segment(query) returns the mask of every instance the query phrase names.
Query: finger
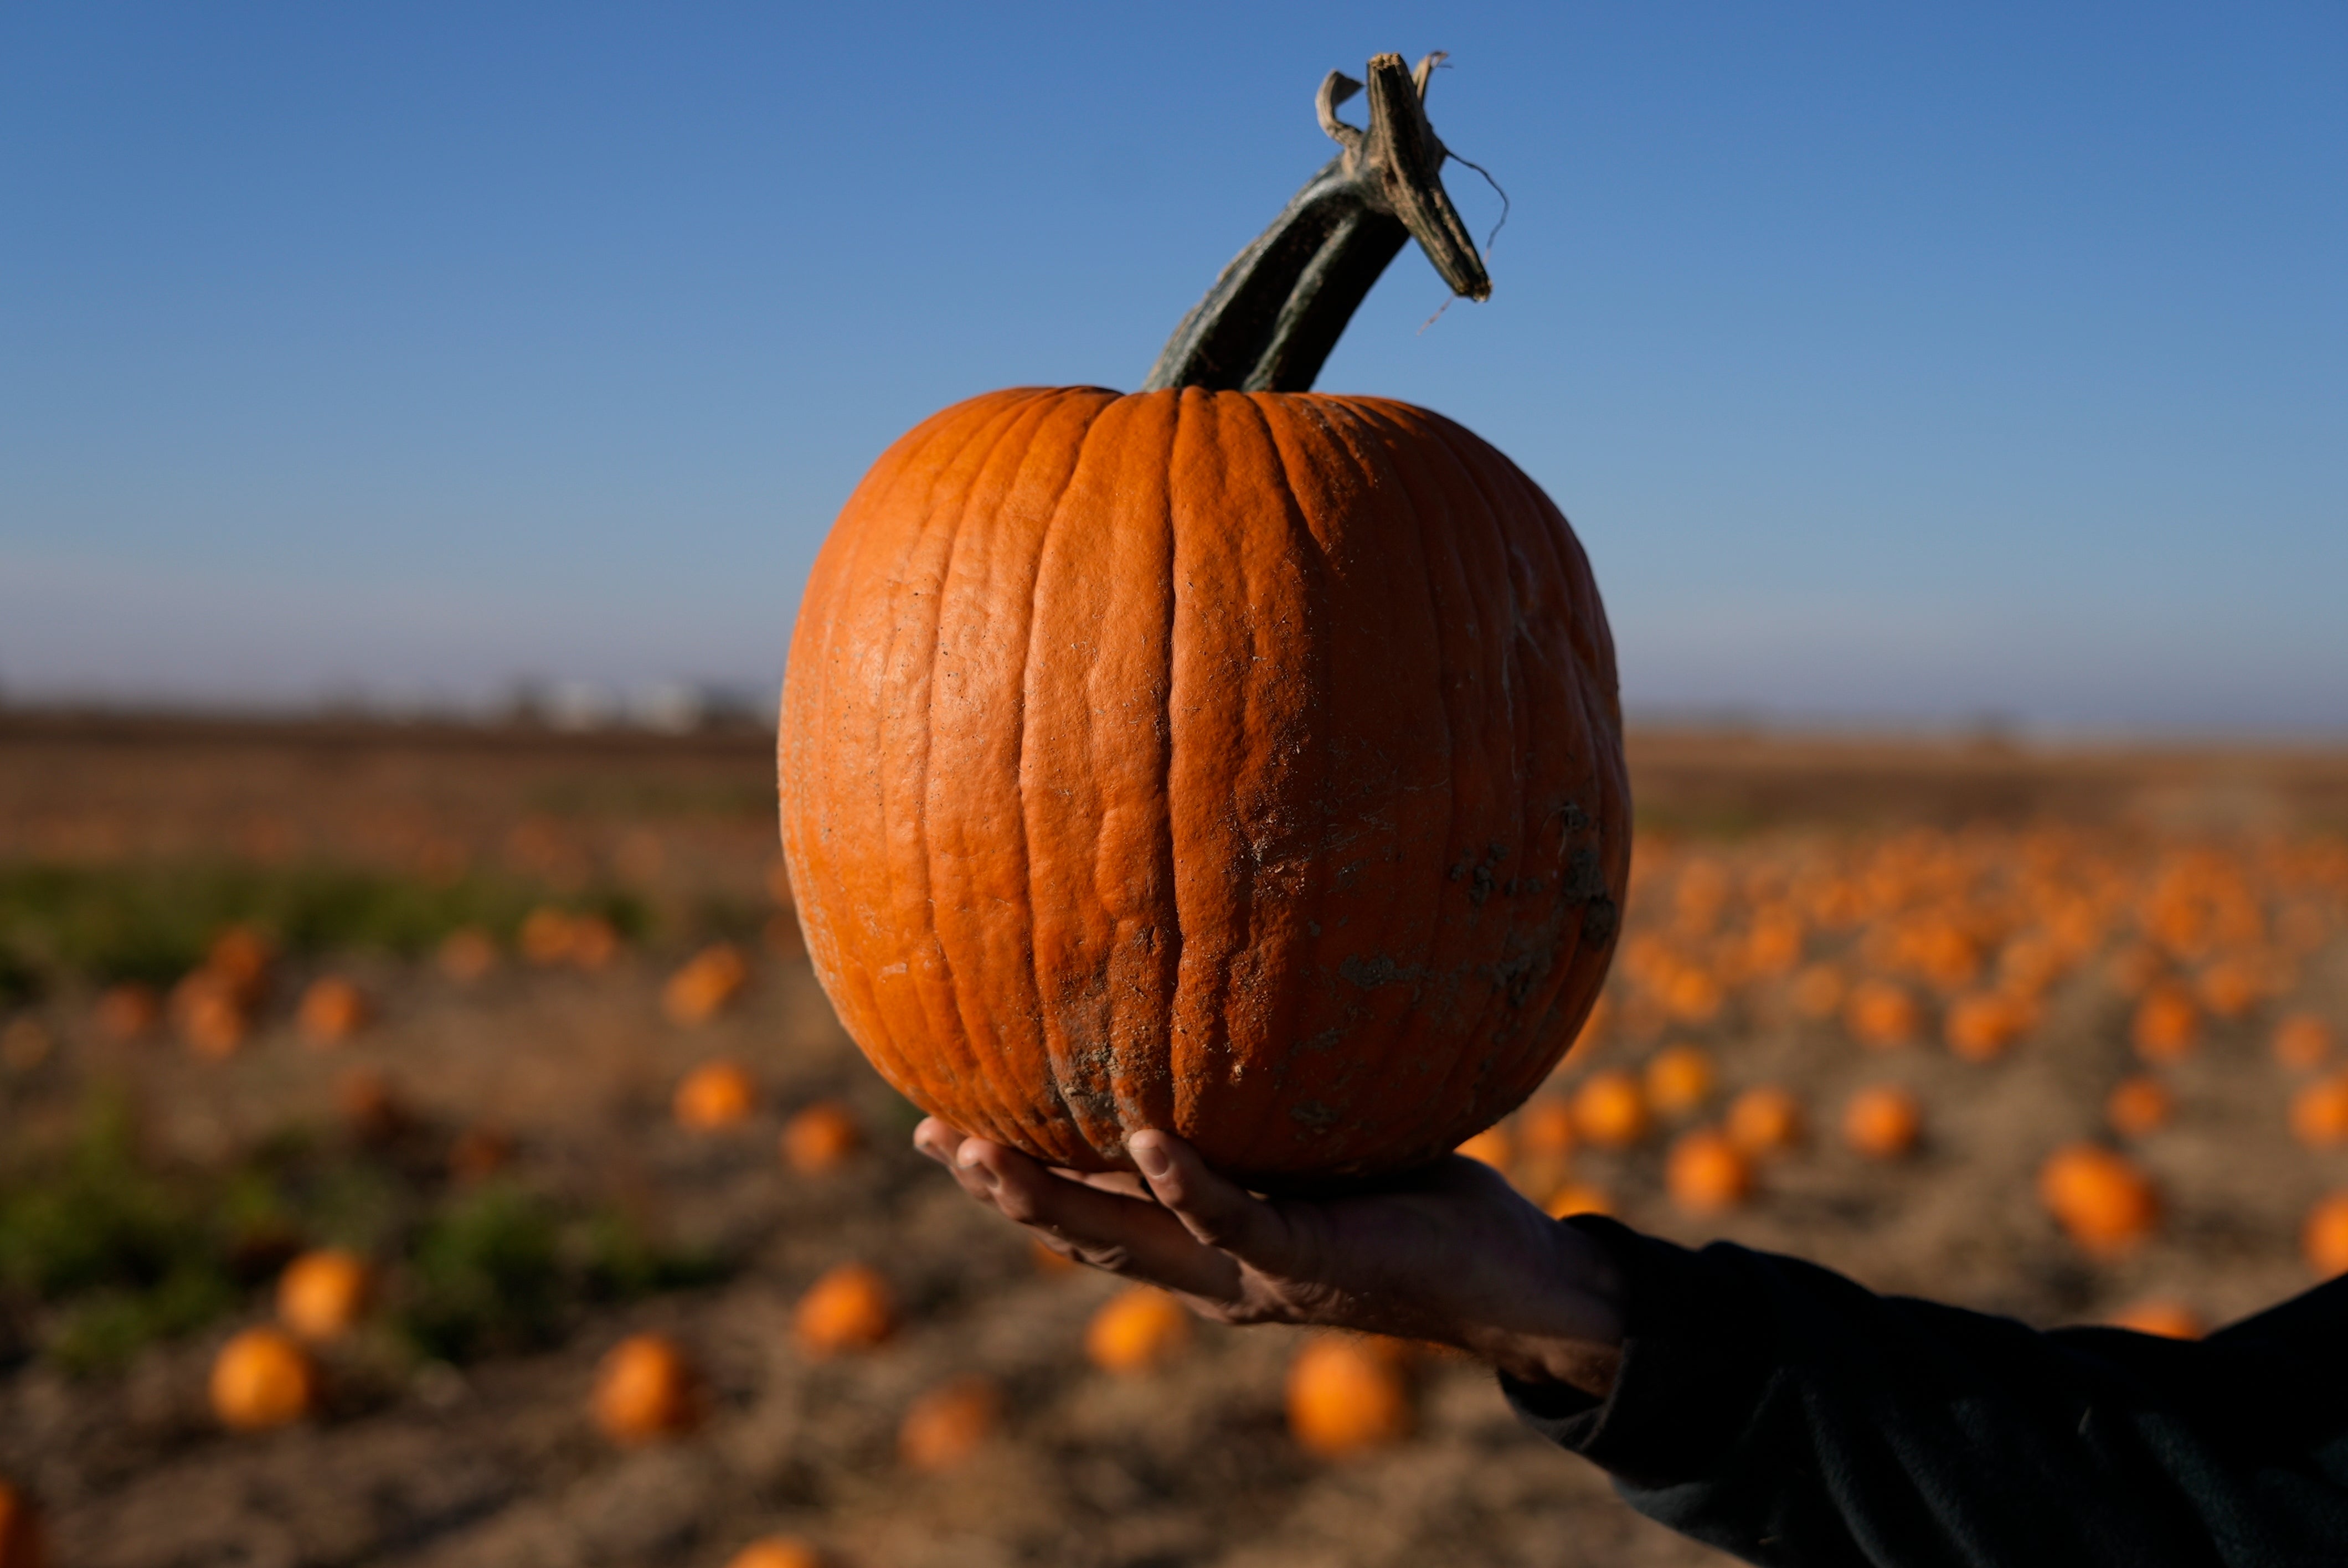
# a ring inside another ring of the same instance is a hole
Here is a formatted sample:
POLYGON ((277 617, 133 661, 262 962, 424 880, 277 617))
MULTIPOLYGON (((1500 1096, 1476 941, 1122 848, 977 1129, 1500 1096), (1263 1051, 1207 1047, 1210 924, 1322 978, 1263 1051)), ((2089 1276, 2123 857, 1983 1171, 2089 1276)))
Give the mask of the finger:
POLYGON ((1138 1132, 1128 1140, 1128 1148, 1155 1196, 1197 1240, 1269 1273, 1280 1274, 1291 1249, 1287 1225, 1273 1207, 1211 1170, 1188 1143, 1162 1131, 1138 1132))
POLYGON ((938 1117, 924 1117, 912 1132, 912 1143, 921 1153, 950 1170, 954 1169, 954 1153, 968 1135, 938 1117))
POLYGON ((1064 1245, 1082 1260, 1113 1273, 1138 1277, 1212 1302, 1235 1301, 1241 1275, 1234 1261, 1200 1244, 1179 1220, 1154 1201, 1120 1195, 1061 1177, 1023 1154, 983 1139, 971 1139, 957 1154, 958 1165, 985 1184, 988 1201, 1007 1217, 1064 1245))

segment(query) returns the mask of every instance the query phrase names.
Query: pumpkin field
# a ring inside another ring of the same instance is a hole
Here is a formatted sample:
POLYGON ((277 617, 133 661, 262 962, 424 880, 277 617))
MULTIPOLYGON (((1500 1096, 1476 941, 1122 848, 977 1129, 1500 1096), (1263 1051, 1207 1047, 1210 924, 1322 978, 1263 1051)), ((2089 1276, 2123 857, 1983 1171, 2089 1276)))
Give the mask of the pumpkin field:
MULTIPOLYGON (((866 1066, 813 979, 777 845, 773 733, 747 725, 679 735, 329 720, 273 722, 0 712, 0 1568, 233 1564, 1095 1565, 1678 1564, 1725 1561, 1632 1515, 1597 1473, 1519 1428, 1484 1370, 1434 1348, 1196 1323, 1161 1296, 1068 1266, 972 1204, 907 1143, 918 1114, 866 1066)), ((2197 1335, 2348 1267, 2348 753, 1633 731, 1631 887, 1602 1002, 1566 1062, 1518 1112, 1466 1145, 1555 1214, 1597 1209, 1682 1242, 1723 1238, 1816 1258, 1879 1290, 1921 1294, 2041 1325, 2104 1322, 2197 1335)))

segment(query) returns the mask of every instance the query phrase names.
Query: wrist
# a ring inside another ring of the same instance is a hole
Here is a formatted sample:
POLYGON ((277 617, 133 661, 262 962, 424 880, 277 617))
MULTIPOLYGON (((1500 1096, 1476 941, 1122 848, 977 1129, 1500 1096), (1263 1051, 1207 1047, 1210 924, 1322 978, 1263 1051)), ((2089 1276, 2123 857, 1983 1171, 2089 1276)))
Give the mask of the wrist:
POLYGON ((1604 1245, 1573 1225, 1544 1218, 1539 1285, 1524 1296, 1524 1309, 1507 1314, 1503 1321, 1478 1324, 1463 1338, 1464 1347, 1516 1382, 1530 1385, 1560 1384, 1601 1399, 1611 1392, 1622 1358, 1625 1287, 1623 1274, 1604 1245))

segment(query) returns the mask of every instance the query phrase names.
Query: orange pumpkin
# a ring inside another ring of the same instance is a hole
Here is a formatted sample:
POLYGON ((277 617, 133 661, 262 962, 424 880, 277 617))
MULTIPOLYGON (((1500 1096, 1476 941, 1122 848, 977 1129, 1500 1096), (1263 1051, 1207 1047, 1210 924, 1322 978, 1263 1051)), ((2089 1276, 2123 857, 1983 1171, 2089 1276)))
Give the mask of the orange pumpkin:
POLYGON ((1543 1206, 1550 1217, 1560 1219, 1581 1214, 1612 1215, 1615 1211, 1611 1198, 1603 1190, 1591 1184, 1569 1181, 1557 1188, 1543 1206))
POLYGON ((908 1410, 899 1430, 899 1455, 911 1469, 935 1473, 954 1468, 967 1460, 994 1435, 1000 1422, 1003 1400, 1001 1391, 993 1381, 978 1374, 961 1376, 921 1396, 908 1410))
POLYGON ((1505 456, 1443 417, 1400 403, 1305 391, 1369 279, 1415 233, 1463 292, 1489 288, 1435 173, 1443 156, 1419 107, 1425 81, 1385 55, 1372 62, 1367 134, 1335 118, 1344 79, 1323 86, 1323 124, 1345 148, 1186 321, 1142 392, 1027 387, 979 396, 928 419, 883 455, 849 501, 817 559, 796 624, 778 727, 783 844, 813 966, 850 1034, 890 1082, 932 1114, 1066 1168, 1123 1167, 1128 1129, 1169 1128, 1218 1165, 1262 1187, 1407 1167, 1437 1159, 1526 1099, 1574 1040, 1612 955, 1628 870, 1629 821, 1612 643, 1586 558, 1561 514, 1505 456))
POLYGON ((2302 1230, 2302 1254, 2317 1276, 2327 1279, 2348 1272, 2348 1192, 2334 1192, 2319 1200, 2311 1209, 2302 1230))
POLYGON ((2290 1103, 2289 1119, 2295 1138, 2311 1147, 2328 1147, 2348 1139, 2348 1077, 2332 1076, 2306 1085, 2294 1094, 2290 1103))
POLYGON ((315 1342, 333 1340, 350 1330, 364 1315, 372 1292, 373 1277, 366 1261, 355 1254, 335 1248, 304 1253, 287 1266, 280 1277, 277 1289, 277 1312, 280 1321, 299 1337, 315 1342))
POLYGON ((30 1501, 5 1480, 0 1480, 0 1568, 45 1568, 48 1560, 40 1520, 30 1501))
POLYGON ((328 976, 315 981, 304 991, 297 1009, 296 1025, 307 1043, 321 1048, 335 1045, 357 1031, 366 1022, 370 1010, 365 995, 348 979, 328 976))
POLYGON ((1701 1107, 1713 1090, 1714 1073, 1710 1058, 1700 1049, 1689 1044, 1666 1048, 1649 1061, 1644 1075, 1647 1101, 1656 1112, 1670 1119, 1688 1115, 1701 1107))
POLYGON ((1477 1134, 1461 1143, 1454 1153, 1484 1164, 1505 1174, 1511 1164, 1515 1153, 1513 1137, 1505 1126, 1496 1125, 1477 1134))
POLYGON ((689 1431, 699 1422, 702 1408, 700 1379, 681 1348, 664 1336, 648 1332, 626 1337, 609 1351, 599 1368, 591 1405, 597 1426, 614 1442, 637 1445, 689 1431))
POLYGON ((2095 1144, 2079 1143, 2059 1150, 2042 1166, 2038 1187, 2044 1205, 2081 1249, 2097 1256, 2116 1256, 2134 1249, 2158 1225, 2162 1206, 2157 1189, 2142 1171, 2123 1156, 2095 1144))
POLYGON ((2318 1067, 2329 1057, 2332 1047, 2331 1029, 2322 1019, 2313 1014, 2297 1013, 2285 1018, 2278 1025, 2272 1038, 2272 1050, 2276 1061, 2288 1069, 2303 1072, 2318 1067))
POLYGON ((260 1430, 302 1419, 314 1411, 320 1392, 317 1370, 306 1352, 291 1337, 278 1329, 263 1327, 244 1330, 227 1341, 214 1358, 209 1382, 210 1401, 215 1417, 229 1430, 242 1431, 260 1430))
POLYGON ((1674 1140, 1665 1162, 1665 1186, 1674 1204, 1685 1213, 1700 1216, 1715 1214, 1741 1204, 1751 1194, 1751 1169, 1746 1156, 1725 1136, 1713 1129, 1697 1129, 1674 1140))
POLYGON ((1872 1159, 1890 1160, 1902 1158, 1913 1152, 1921 1134, 1921 1106, 1914 1093, 1897 1085, 1873 1085, 1857 1091, 1846 1104, 1842 1128, 1845 1143, 1856 1153, 1872 1159))
POLYGON ((479 927, 463 927, 449 933, 438 946, 435 960, 445 978, 460 984, 469 984, 486 977, 496 966, 499 956, 494 938, 479 927))
POLYGON ((778 1140, 785 1164, 801 1174, 820 1174, 839 1168, 860 1145, 861 1133, 853 1113, 837 1101, 822 1101, 805 1107, 787 1121, 778 1140))
POLYGON ((1576 1091, 1571 1102, 1575 1129, 1582 1139, 1600 1148, 1620 1149, 1635 1144, 1646 1136, 1652 1125, 1644 1093, 1637 1078, 1616 1069, 1593 1073, 1576 1091))
POLYGON ((2106 1102, 2106 1119, 2115 1132, 2126 1138, 2140 1138, 2165 1126, 2173 1113, 2174 1101, 2168 1090, 2157 1079, 2142 1075, 2127 1078, 2114 1087, 2106 1102))
POLYGON ((1117 1294, 1097 1311, 1088 1326, 1086 1339, 1086 1357, 1097 1366, 1112 1373, 1133 1374, 1149 1370, 1179 1354, 1190 1339, 1190 1316, 1171 1296, 1152 1286, 1136 1286, 1117 1294))
POLYGON ((1414 1423, 1411 1392, 1399 1348, 1387 1342, 1323 1334, 1307 1340, 1291 1364, 1286 1383, 1286 1404, 1291 1434, 1308 1450, 1325 1457, 1344 1457, 1396 1442, 1408 1435, 1414 1423))
POLYGON ((673 1021, 688 1026, 706 1022, 731 1004, 747 984, 748 968, 739 949, 727 943, 716 943, 695 955, 672 975, 663 990, 663 1009, 673 1021))
POLYGON ((1725 1135, 1735 1147, 1748 1155, 1765 1156, 1799 1146, 1806 1135, 1806 1120, 1800 1101, 1789 1091, 1778 1085, 1760 1085, 1744 1091, 1729 1105, 1725 1122, 1725 1135))
POLYGON ((161 1019, 161 1004, 152 988, 134 981, 113 985, 99 996, 95 1009, 95 1021, 99 1030, 111 1039, 125 1041, 142 1038, 153 1032, 161 1019))
POLYGON ((843 1264, 819 1277, 800 1300, 794 1314, 794 1334, 802 1350, 814 1357, 872 1348, 891 1337, 897 1325, 893 1294, 878 1272, 861 1264, 843 1264))
POLYGON ((2171 1299, 2157 1297, 2137 1301, 2110 1318, 2111 1326, 2149 1335, 2179 1339, 2199 1339, 2207 1330, 2199 1315, 2188 1307, 2171 1299))
POLYGON ((812 1544, 796 1538, 770 1536, 747 1543, 728 1561, 727 1568, 825 1568, 828 1560, 823 1553, 812 1544))
POLYGON ((673 1113, 679 1125, 696 1131, 715 1131, 735 1126, 747 1119, 757 1108, 757 1093, 756 1082, 743 1064, 729 1059, 721 1059, 702 1064, 681 1080, 674 1095, 673 1113))

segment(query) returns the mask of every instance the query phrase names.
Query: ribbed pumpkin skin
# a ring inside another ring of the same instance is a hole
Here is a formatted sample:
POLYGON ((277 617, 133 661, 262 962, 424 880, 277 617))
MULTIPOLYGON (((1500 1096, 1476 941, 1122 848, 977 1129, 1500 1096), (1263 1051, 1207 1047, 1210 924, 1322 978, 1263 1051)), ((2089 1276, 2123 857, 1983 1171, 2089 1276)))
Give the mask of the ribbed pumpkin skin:
POLYGON ((1629 807, 1612 641, 1584 555, 1556 507, 1500 453, 1442 416, 1391 401, 1323 394, 1006 389, 946 409, 900 440, 862 480, 818 557, 794 634, 778 732, 783 844, 813 965, 850 1033, 894 1087, 950 1123, 1077 1170, 1123 1165, 1126 1132, 1170 1129, 1223 1170, 1271 1187, 1400 1169, 1437 1157, 1523 1101, 1565 1051, 1603 979, 1629 866, 1629 807))

